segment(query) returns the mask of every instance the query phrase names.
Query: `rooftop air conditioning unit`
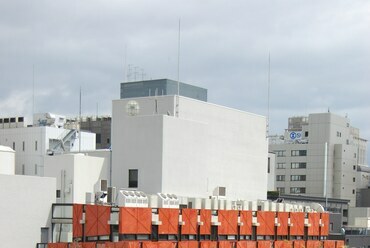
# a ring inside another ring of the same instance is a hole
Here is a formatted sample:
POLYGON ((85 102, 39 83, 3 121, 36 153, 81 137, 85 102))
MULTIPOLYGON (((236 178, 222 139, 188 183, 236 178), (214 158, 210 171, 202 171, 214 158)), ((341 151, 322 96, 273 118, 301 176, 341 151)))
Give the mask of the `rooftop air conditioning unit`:
POLYGON ((144 192, 140 191, 136 191, 134 192, 137 198, 137 207, 142 207, 147 208, 149 204, 149 201, 147 196, 144 192))
POLYGON ((137 198, 133 191, 121 190, 119 190, 118 197, 118 206, 123 207, 136 207, 137 205, 137 198))

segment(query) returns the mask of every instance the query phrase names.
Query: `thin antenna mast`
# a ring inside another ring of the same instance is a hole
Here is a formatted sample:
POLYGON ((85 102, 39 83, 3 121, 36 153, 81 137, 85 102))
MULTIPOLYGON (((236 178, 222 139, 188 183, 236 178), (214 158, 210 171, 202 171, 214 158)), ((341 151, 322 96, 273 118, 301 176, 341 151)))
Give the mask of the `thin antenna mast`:
POLYGON ((181 25, 181 19, 179 19, 178 39, 178 52, 177 75, 177 88, 176 111, 176 116, 179 117, 179 103, 180 85, 180 43, 181 25))
POLYGON ((125 49, 124 60, 124 81, 128 82, 128 78, 127 65, 127 45, 125 45, 125 49))
POLYGON ((270 53, 269 51, 268 64, 268 97, 267 101, 268 99, 267 106, 267 112, 266 129, 266 136, 268 139, 269 135, 269 130, 270 114, 270 53))
POLYGON ((79 122, 78 126, 79 136, 79 152, 81 152, 81 100, 82 96, 81 92, 82 92, 81 86, 80 85, 79 100, 79 122))
POLYGON ((35 79, 34 81, 35 77, 34 65, 33 63, 32 70, 32 92, 33 90, 32 97, 32 117, 33 119, 33 115, 35 114, 35 79))

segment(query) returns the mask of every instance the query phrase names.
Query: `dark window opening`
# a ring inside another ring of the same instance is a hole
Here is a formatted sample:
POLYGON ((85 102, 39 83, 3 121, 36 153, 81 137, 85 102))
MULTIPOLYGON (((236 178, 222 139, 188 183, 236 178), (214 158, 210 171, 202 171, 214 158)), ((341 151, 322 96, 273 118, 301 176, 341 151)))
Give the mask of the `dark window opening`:
POLYGON ((270 173, 270 158, 268 158, 268 173, 270 173))
POLYGON ((24 117, 18 117, 18 122, 23 122, 24 121, 24 117))
POLYGON ((96 142, 97 144, 101 144, 101 135, 102 134, 98 133, 96 135, 96 142))
POLYGON ((16 121, 16 119, 17 118, 14 117, 10 118, 10 122, 13 123, 17 122, 16 121))
POLYGON ((305 137, 308 137, 309 133, 308 131, 305 131, 305 137))
POLYGON ((110 144, 110 140, 111 139, 107 138, 107 143, 110 144))
POLYGON ((9 118, 5 118, 4 121, 4 123, 9 123, 9 118))
POLYGON ((128 187, 131 188, 137 188, 138 186, 138 169, 129 169, 129 183, 128 187))
POLYGON ((56 190, 56 198, 60 198, 61 196, 61 190, 56 190))

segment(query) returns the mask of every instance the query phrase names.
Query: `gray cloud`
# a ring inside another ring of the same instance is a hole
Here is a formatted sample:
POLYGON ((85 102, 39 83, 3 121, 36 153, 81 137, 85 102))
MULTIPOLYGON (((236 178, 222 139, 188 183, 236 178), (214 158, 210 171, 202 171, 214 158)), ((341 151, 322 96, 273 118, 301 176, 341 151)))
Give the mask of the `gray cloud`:
POLYGON ((45 111, 77 116, 79 88, 83 89, 83 114, 95 114, 98 106, 100 114, 111 114, 111 100, 119 97, 119 83, 125 79, 125 63, 140 67, 145 71, 146 78, 177 78, 177 47, 178 21, 181 17, 181 45, 180 80, 209 88, 209 101, 216 103, 264 115, 267 111, 267 92, 268 54, 271 53, 271 133, 281 133, 285 127, 289 116, 330 110, 341 115, 349 114, 352 125, 360 128, 363 138, 370 139, 369 114, 370 70, 370 34, 367 27, 370 22, 370 3, 364 0, 354 1, 341 0, 317 1, 290 0, 276 1, 222 1, 218 0, 190 1, 161 0, 157 1, 117 0, 105 1, 75 1, 15 0, 0 2, 0 111, 2 115, 32 115, 32 66, 35 66, 35 108, 37 112, 45 111))

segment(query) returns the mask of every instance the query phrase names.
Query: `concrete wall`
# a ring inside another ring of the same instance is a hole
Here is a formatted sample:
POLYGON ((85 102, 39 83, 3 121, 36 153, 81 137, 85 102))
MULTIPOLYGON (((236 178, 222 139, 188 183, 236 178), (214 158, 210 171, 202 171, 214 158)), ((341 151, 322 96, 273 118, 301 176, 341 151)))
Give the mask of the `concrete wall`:
POLYGON ((51 237, 51 209, 52 205, 55 201, 56 179, 52 178, 44 178, 27 176, 9 175, 0 175, 0 193, 1 197, 0 206, 0 219, 1 247, 35 247, 37 243, 41 241, 41 227, 49 227, 49 237, 51 237))
POLYGON ((130 117, 126 112, 127 99, 113 101, 112 145, 113 157, 113 185, 120 187, 128 187, 128 169, 139 169, 139 188, 148 193, 165 192, 186 196, 209 197, 217 186, 223 186, 227 188, 227 196, 231 198, 241 198, 252 200, 266 198, 267 184, 267 142, 265 136, 265 118, 260 116, 236 110, 183 97, 179 97, 179 118, 175 117, 176 96, 172 96, 136 98, 140 108, 139 115, 130 117))
POLYGON ((14 175, 15 173, 15 151, 10 148, 11 147, 0 146, 0 174, 14 175))
POLYGON ((86 192, 95 192, 95 188, 100 179, 104 179, 107 180, 107 168, 105 167, 104 158, 89 156, 82 154, 66 154, 62 155, 45 156, 45 175, 49 177, 53 177, 57 179, 57 189, 61 191, 61 196, 58 202, 65 203, 79 203, 84 204, 86 199, 86 192))
MULTIPOLYGON (((4 145, 13 148, 13 143, 16 152, 15 163, 15 173, 18 174, 44 176, 44 166, 43 162, 49 148, 49 143, 50 139, 59 139, 63 133, 68 132, 68 130, 62 128, 48 127, 28 127, 26 128, 16 128, 0 129, 0 145, 4 145)), ((81 150, 95 150, 95 134, 91 133, 82 132, 81 150)), ((78 137, 73 141, 73 145, 70 151, 79 151, 79 141, 78 137)))

